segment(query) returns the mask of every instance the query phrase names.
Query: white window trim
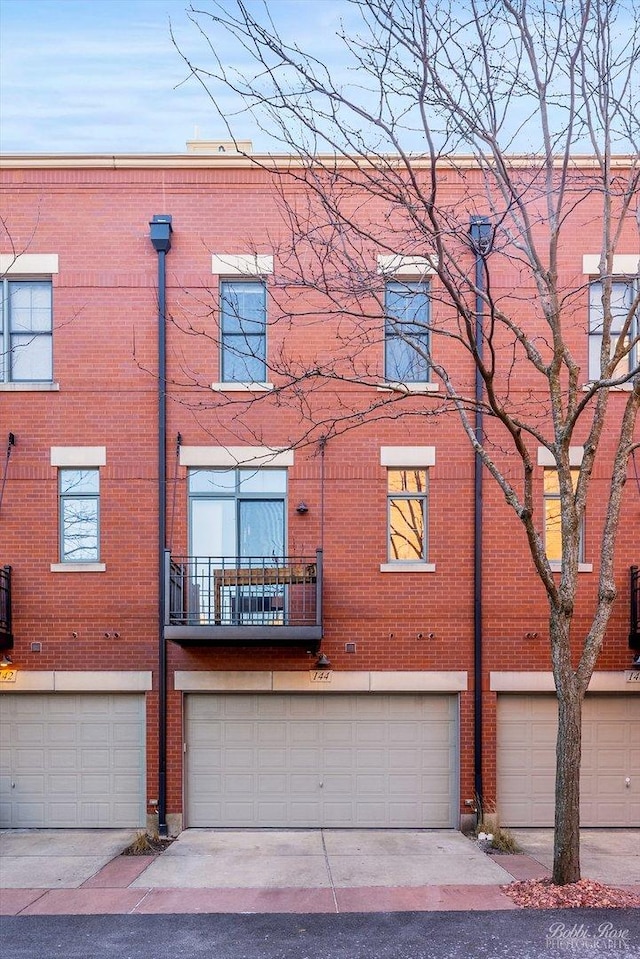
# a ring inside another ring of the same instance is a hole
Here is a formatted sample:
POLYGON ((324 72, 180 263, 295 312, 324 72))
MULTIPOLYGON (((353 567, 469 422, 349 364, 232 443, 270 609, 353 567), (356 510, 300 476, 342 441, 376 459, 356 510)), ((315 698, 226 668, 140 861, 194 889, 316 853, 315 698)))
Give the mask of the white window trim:
POLYGON ((50 455, 51 459, 51 466, 55 467, 70 468, 85 468, 101 467, 106 465, 106 446, 98 446, 96 447, 51 447, 50 455))
POLYGON ((106 571, 106 563, 70 563, 54 563, 50 564, 50 572, 69 572, 74 573, 79 572, 83 573, 102 572, 106 571))
MULTIPOLYGON (((589 573, 593 572, 593 564, 589 563, 581 562, 578 565, 578 573, 589 573)), ((555 573, 560 573, 562 570, 562 563, 557 561, 550 561, 549 563, 551 571, 555 573)))
POLYGON ((393 563, 384 563, 380 564, 380 572, 385 573, 431 573, 436 572, 436 564, 427 562, 426 563, 416 562, 411 563, 405 562, 395 562, 393 563))
POLYGON ((210 384, 210 390, 217 392, 270 392, 275 388, 273 383, 267 382, 249 382, 245 383, 230 381, 225 382, 215 382, 210 384))
POLYGON ((211 271, 213 275, 233 277, 238 276, 252 276, 257 277, 273 274, 273 255, 261 254, 213 254, 211 260, 211 271))
POLYGON ((419 256, 392 254, 379 254, 377 258, 377 267, 378 273, 383 275, 387 278, 398 277, 399 279, 418 278, 435 275, 437 268, 438 262, 436 257, 430 258, 419 256))
POLYGON ((28 253, 22 253, 17 255, 5 254, 0 255, 0 274, 5 276, 50 275, 59 274, 59 261, 58 254, 52 254, 40 253, 36 254, 28 253))
POLYGON ((439 385, 431 381, 406 383, 400 382, 389 382, 379 383, 376 387, 377 390, 383 392, 397 392, 407 394, 414 394, 437 393, 439 390, 439 385))
MULTIPOLYGON (((612 276, 634 276, 640 273, 640 256, 637 254, 616 254, 613 256, 612 269, 612 276)), ((600 277, 600 254, 585 254, 583 257, 583 274, 589 276, 600 277)))
POLYGON ((289 467, 294 465, 294 451, 290 449, 254 446, 239 447, 209 446, 180 446, 180 465, 187 467, 226 467, 233 468, 249 466, 258 467, 289 467))
MULTIPOLYGON (((557 469, 557 463, 551 451, 545 447, 538 447, 537 454, 537 465, 546 468, 557 469)), ((575 468, 580 467, 582 463, 584 454, 584 446, 569 447, 569 463, 570 467, 575 468)))
POLYGON ((31 383, 27 382, 11 382, 0 382, 0 392, 57 392, 61 389, 59 383, 55 382, 35 382, 31 383))
POLYGON ((427 468, 435 466, 436 458, 436 448, 432 446, 383 446, 380 450, 380 465, 384 467, 399 468, 409 468, 418 467, 427 468))

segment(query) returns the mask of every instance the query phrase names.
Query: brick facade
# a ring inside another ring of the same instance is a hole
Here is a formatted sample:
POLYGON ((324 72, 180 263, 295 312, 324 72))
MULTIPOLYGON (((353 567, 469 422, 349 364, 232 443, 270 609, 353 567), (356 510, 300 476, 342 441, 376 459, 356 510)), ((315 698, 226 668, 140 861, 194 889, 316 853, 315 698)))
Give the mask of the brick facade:
MULTIPOLYGON (((211 253, 275 253, 274 278, 279 269, 277 242, 283 231, 277 195, 267 173, 241 164, 200 158, 107 163, 77 158, 59 162, 7 162, 1 178, 9 236, 4 236, 2 252, 57 253, 60 269, 53 277, 53 389, 2 389, 0 445, 9 430, 17 437, 8 465, 0 525, 0 561, 12 566, 14 661, 20 676, 45 671, 152 670, 153 690, 147 693, 147 801, 157 798, 158 689, 157 260, 147 226, 154 213, 173 217, 172 248, 167 257, 167 538, 172 553, 188 554, 187 471, 177 457, 177 436, 186 447, 287 446, 303 433, 297 408, 269 394, 248 403, 242 394, 213 392, 209 385, 220 380, 215 313, 218 280, 211 272, 211 253), (100 468, 100 559, 105 571, 59 571, 57 468, 49 464, 51 447, 106 447, 106 464, 100 468)), ((288 479, 286 528, 289 552, 308 555, 324 549, 324 637, 322 645, 334 671, 463 671, 468 688, 460 694, 460 814, 474 791, 473 700, 474 696, 473 561, 474 456, 453 412, 435 416, 385 417, 330 439, 321 451, 316 430, 310 444, 298 446, 288 479), (434 572, 382 572, 386 560, 386 470, 380 463, 380 448, 434 446, 437 460, 429 475, 429 559, 434 572), (301 500, 309 506, 306 514, 295 511, 301 500)), ((545 593, 535 575, 525 537, 496 486, 487 477, 484 502, 483 599, 484 793, 492 801, 496 791, 496 694, 489 683, 492 671, 550 671, 545 593)), ((183 693, 174 687, 174 671, 308 671, 315 661, 304 648, 188 646, 167 643, 167 812, 182 813, 183 693)), ((616 553, 618 597, 597 669, 619 675, 629 668, 628 567, 639 562, 640 488, 630 466, 616 553)), ((617 424, 627 393, 610 396, 609 430, 594 475, 586 525, 585 558, 594 571, 582 573, 573 633, 578 648, 598 587, 597 546, 617 424)), ((336 321, 316 322, 303 330, 271 314, 267 350, 308 359, 334 348, 336 321)), ((568 285, 582 274, 582 256, 599 248, 588 200, 573 213, 572 236, 561 260, 568 285)), ((505 261, 491 280, 507 296, 519 295, 528 310, 534 295, 505 261)), ((586 366, 586 290, 575 299, 576 321, 571 346, 582 366, 586 366)), ((336 408, 333 386, 310 396, 317 410, 336 408)), ((367 405, 372 387, 345 386, 351 405, 367 405)), ((637 253, 637 234, 631 221, 618 246, 623 253, 637 253)), ((313 295, 287 290, 297 307, 314 312, 313 295)), ((403 403, 408 412, 423 410, 428 400, 418 395, 403 403)), ((536 383, 523 377, 512 388, 535 396, 536 383)), ((282 292, 269 303, 285 306, 282 292)))

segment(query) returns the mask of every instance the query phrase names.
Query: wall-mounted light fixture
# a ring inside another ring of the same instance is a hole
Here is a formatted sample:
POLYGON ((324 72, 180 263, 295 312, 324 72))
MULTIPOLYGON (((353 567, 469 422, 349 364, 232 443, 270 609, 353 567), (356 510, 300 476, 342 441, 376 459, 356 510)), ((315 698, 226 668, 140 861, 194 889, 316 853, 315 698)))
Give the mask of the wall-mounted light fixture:
POLYGON ((296 509, 296 512, 301 515, 302 515, 308 512, 308 505, 303 501, 302 501, 297 505, 296 509))
POLYGON ((11 659, 5 652, 0 659, 0 668, 3 669, 11 667, 13 665, 13 661, 11 659))
POLYGON ((318 657, 316 663, 316 667, 320 669, 325 669, 330 667, 331 663, 329 659, 326 654, 322 653, 318 657))

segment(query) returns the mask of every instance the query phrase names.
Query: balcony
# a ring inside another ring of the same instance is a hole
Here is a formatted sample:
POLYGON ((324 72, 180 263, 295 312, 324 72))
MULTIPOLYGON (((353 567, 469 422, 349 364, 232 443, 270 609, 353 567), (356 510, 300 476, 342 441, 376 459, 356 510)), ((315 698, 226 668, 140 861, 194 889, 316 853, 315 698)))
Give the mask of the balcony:
POLYGON ((640 650, 640 566, 630 566, 630 621, 629 644, 630 648, 636 650, 640 650))
POLYGON ((0 649, 13 649, 12 620, 11 589, 11 566, 0 567, 0 649))
POLYGON ((300 646, 315 652, 319 647, 322 636, 322 551, 318 550, 314 556, 224 557, 175 557, 165 552, 165 638, 182 645, 209 646, 269 646, 273 645, 300 646))

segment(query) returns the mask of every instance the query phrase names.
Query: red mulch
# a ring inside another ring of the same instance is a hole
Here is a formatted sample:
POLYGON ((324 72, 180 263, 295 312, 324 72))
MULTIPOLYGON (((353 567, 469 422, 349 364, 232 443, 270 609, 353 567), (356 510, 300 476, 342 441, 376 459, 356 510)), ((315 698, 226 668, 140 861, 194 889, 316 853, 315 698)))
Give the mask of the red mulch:
POLYGON ((554 885, 550 879, 533 879, 514 882, 501 888, 517 905, 528 908, 570 908, 574 907, 601 908, 621 908, 640 907, 640 895, 624 890, 586 879, 562 886, 554 885))

